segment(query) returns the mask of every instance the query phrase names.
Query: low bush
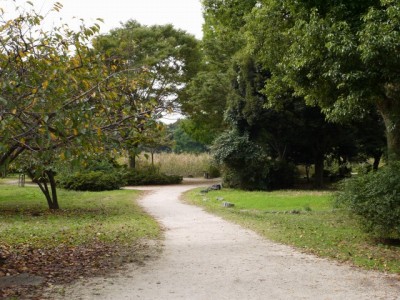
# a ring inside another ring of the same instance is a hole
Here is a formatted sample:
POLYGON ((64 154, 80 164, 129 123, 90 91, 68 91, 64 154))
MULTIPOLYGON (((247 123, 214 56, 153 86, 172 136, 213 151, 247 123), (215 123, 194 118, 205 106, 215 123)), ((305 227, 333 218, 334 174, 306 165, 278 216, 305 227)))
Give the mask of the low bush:
POLYGON ((221 173, 219 167, 214 163, 210 163, 207 169, 207 172, 209 176, 209 178, 217 178, 221 176, 221 173))
POLYGON ((232 131, 223 134, 218 138, 214 144, 213 149, 214 158, 222 167, 223 180, 225 185, 233 188, 237 188, 247 190, 270 190, 288 188, 292 187, 294 183, 296 173, 296 169, 294 165, 283 161, 271 160, 260 146, 250 140, 247 134, 241 136, 238 132, 232 131))
POLYGON ((116 190, 121 188, 125 183, 123 176, 118 173, 114 172, 110 172, 106 173, 101 171, 87 171, 83 172, 78 172, 71 175, 62 176, 58 181, 61 187, 69 190, 84 191, 97 191, 116 190))
POLYGON ((163 173, 160 173, 153 169, 146 170, 131 170, 126 172, 123 177, 125 182, 129 185, 159 185, 178 184, 182 182, 183 178, 182 176, 174 175, 167 175, 163 173))
POLYGON ((335 202, 338 207, 343 207, 349 210, 351 214, 357 216, 363 229, 367 232, 378 238, 400 238, 400 163, 395 163, 377 171, 357 176, 347 180, 342 183, 340 190, 335 197, 335 202))

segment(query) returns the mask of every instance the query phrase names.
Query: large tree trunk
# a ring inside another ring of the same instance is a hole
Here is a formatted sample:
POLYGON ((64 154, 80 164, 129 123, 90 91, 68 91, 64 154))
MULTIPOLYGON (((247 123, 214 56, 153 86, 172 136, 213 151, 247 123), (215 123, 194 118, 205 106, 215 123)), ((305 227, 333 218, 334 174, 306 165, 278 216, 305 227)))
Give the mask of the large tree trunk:
POLYGON ((136 155, 131 153, 130 151, 129 156, 129 169, 135 169, 136 167, 136 155))
POLYGON ((383 118, 385 125, 386 129, 386 133, 388 152, 388 161, 396 161, 400 160, 400 102, 395 100, 391 98, 386 98, 385 100, 379 101, 377 106, 379 111, 383 118))

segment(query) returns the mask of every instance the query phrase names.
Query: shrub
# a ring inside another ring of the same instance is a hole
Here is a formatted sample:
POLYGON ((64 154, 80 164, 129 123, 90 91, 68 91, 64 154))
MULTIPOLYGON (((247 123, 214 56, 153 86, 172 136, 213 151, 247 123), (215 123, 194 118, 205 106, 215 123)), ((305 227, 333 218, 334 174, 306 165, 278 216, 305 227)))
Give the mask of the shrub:
POLYGON ((163 173, 159 173, 153 169, 149 169, 147 170, 134 170, 128 171, 124 174, 124 178, 125 182, 129 185, 159 185, 178 184, 182 182, 183 178, 182 176, 174 175, 167 175, 163 173))
POLYGON ((378 238, 400 238, 400 163, 393 163, 393 164, 375 172, 365 174, 349 179, 342 183, 340 190, 335 197, 336 205, 347 209, 358 218, 363 229, 367 232, 378 238))
POLYGON ((78 172, 71 175, 63 176, 59 179, 59 185, 65 189, 81 191, 98 191, 113 190, 120 189, 125 183, 121 175, 115 172, 111 172, 107 173, 100 171, 86 171, 84 172, 78 172))
POLYGON ((87 162, 87 167, 86 165, 85 170, 92 171, 101 171, 105 173, 108 172, 114 172, 121 167, 118 164, 114 159, 110 158, 105 158, 107 159, 94 159, 87 162))
POLYGON ((234 131, 230 132, 226 132, 217 139, 213 147, 214 158, 222 167, 223 178, 224 184, 230 187, 248 190, 271 190, 275 189, 288 188, 293 186, 295 177, 295 166, 286 162, 268 159, 262 148, 254 142, 250 141, 248 135, 241 135, 234 131))
POLYGON ((217 178, 221 176, 221 173, 219 167, 214 163, 210 163, 207 169, 207 172, 209 176, 209 178, 217 178))

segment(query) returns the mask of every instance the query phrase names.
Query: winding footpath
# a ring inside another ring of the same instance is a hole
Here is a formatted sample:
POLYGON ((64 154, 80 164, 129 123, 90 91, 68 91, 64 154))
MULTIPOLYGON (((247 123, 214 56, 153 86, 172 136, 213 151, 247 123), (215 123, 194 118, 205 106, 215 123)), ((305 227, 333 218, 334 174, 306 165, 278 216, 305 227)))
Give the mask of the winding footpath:
POLYGON ((154 216, 166 230, 165 234, 164 249, 159 259, 147 262, 143 267, 133 265, 114 277, 87 279, 65 288, 65 298, 74 299, 216 299, 346 299, 400 299, 400 281, 393 276, 388 276, 381 273, 367 271, 301 253, 290 247, 266 240, 253 232, 209 214, 199 208, 181 203, 179 199, 182 193, 199 185, 195 183, 177 186, 143 188, 151 191, 139 202, 147 212, 154 216))

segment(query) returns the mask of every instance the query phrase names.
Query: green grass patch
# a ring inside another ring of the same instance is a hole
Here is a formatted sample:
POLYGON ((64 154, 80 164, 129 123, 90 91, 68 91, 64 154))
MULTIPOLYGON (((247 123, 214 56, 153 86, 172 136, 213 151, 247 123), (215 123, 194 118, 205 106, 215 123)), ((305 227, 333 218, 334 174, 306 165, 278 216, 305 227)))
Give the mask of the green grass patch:
POLYGON ((89 244, 94 241, 109 243, 130 244, 140 239, 152 239, 160 237, 160 229, 158 225, 152 218, 145 214, 135 201, 141 193, 137 191, 124 190, 101 192, 82 192, 59 190, 59 200, 61 209, 57 211, 50 211, 43 195, 37 187, 26 187, 22 188, 14 186, 0 185, 0 241, 11 246, 26 245, 33 248, 49 248, 61 245, 74 246, 89 244))
POLYGON ((204 195, 199 194, 200 188, 186 193, 185 198, 187 202, 203 207, 209 212, 219 215, 228 220, 233 221, 247 228, 251 229, 272 240, 294 246, 304 251, 324 257, 333 258, 342 262, 347 261, 359 266, 369 269, 373 269, 395 273, 400 273, 400 247, 377 244, 361 231, 354 220, 342 212, 333 210, 331 202, 331 193, 327 192, 292 191, 258 192, 249 192, 233 190, 212 191, 204 195), (234 208, 224 208, 222 205, 223 200, 235 204, 234 208))

